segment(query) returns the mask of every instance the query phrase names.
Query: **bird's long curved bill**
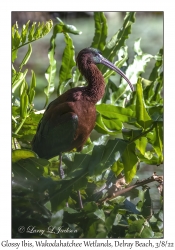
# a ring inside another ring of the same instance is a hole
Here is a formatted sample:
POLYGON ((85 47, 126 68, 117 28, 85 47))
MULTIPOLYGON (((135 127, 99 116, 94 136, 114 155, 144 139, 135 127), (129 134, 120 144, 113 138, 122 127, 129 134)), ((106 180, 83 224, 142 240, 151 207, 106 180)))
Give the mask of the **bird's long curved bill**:
POLYGON ((109 61, 105 58, 101 56, 101 61, 100 63, 104 64, 104 65, 118 73, 120 75, 126 80, 130 87, 132 91, 134 91, 134 87, 133 86, 127 77, 120 69, 115 66, 109 61))

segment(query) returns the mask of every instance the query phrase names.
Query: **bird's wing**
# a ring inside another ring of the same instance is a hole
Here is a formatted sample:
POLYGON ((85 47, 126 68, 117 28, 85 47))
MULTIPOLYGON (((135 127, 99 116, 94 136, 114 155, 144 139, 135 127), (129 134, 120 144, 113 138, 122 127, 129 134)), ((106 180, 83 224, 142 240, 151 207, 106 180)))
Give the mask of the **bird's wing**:
POLYGON ((49 107, 46 111, 38 126, 36 134, 32 142, 32 148, 39 156, 39 157, 48 159, 58 155, 62 152, 68 151, 74 148, 71 147, 71 146, 73 142, 76 132, 78 125, 78 117, 73 111, 67 103, 64 103, 54 107, 51 104, 49 107))

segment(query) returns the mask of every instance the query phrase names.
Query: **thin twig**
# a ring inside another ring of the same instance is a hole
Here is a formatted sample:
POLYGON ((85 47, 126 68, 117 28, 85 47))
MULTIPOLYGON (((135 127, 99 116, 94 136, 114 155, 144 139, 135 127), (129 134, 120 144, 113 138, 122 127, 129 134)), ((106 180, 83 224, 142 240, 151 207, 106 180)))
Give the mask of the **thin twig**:
POLYGON ((162 179, 164 178, 161 176, 156 176, 153 174, 154 175, 144 180, 140 181, 138 181, 133 185, 121 190, 115 192, 115 194, 114 192, 110 198, 109 196, 104 198, 104 199, 100 201, 100 204, 108 200, 111 200, 117 197, 118 196, 120 196, 132 190, 133 189, 137 188, 135 187, 143 186, 154 181, 158 181, 159 183, 163 181, 162 179))

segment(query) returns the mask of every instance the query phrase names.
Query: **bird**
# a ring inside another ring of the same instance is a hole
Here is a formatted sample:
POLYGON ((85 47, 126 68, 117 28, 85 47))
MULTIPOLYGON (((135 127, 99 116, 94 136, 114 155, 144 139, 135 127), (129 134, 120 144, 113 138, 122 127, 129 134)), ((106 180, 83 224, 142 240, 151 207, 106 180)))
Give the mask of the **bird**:
MULTIPOLYGON (((38 125, 36 132, 32 141, 32 150, 41 158, 49 159, 59 155, 61 161, 62 153, 71 151, 71 150, 75 149, 80 152, 95 126, 96 118, 96 110, 95 105, 103 96, 105 92, 105 83, 103 75, 96 65, 98 64, 102 64, 115 71, 125 79, 133 92, 134 89, 132 84, 123 72, 113 64, 105 58, 104 58, 99 50, 95 48, 84 48, 77 54, 76 63, 81 74, 83 75, 87 82, 87 86, 81 87, 76 87, 68 90, 49 104, 42 117, 38 125)), ((61 178, 63 174, 61 168, 61 163, 59 171, 61 178)))

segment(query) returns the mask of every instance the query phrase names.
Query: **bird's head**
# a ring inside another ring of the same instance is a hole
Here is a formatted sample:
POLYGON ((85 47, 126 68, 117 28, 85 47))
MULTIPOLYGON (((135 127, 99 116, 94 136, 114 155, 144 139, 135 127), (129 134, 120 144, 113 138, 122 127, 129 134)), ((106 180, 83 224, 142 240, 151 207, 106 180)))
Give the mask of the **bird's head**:
POLYGON ((83 72, 87 67, 88 65, 93 64, 102 64, 113 70, 123 77, 126 80, 130 87, 132 91, 134 90, 133 86, 125 74, 118 68, 112 63, 102 56, 101 52, 98 49, 94 48, 86 48, 82 50, 78 53, 78 55, 76 61, 78 67, 81 73, 83 74, 83 72))
POLYGON ((84 49, 79 52, 76 60, 78 67, 81 67, 82 63, 85 64, 89 64, 94 63, 92 64, 97 64, 101 63, 101 57, 102 57, 101 53, 98 49, 92 48, 86 48, 84 49))

